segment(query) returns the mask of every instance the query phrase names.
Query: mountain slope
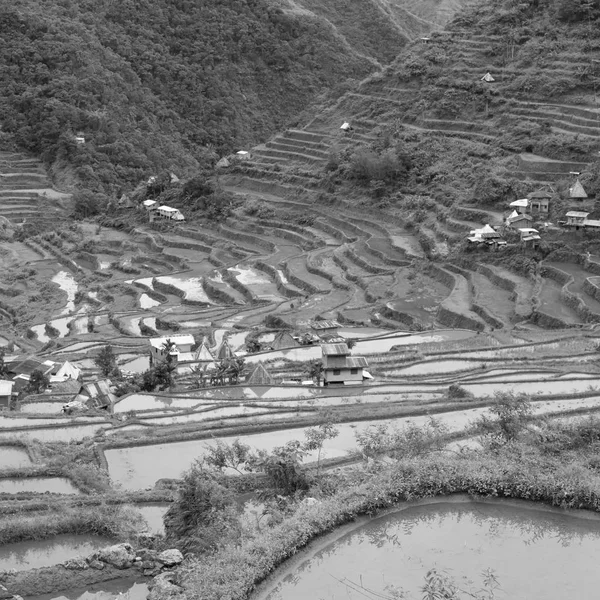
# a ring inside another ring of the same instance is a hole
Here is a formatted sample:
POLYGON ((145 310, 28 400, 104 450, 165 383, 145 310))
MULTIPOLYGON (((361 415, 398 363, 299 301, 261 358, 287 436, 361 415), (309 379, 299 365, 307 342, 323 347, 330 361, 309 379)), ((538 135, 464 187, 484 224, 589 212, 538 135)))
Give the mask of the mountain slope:
POLYGON ((32 0, 17 0, 0 15, 0 124, 5 146, 14 141, 19 148, 41 155, 60 183, 116 192, 161 168, 169 168, 186 177, 215 156, 263 140, 312 103, 320 93, 360 79, 398 54, 411 33, 419 34, 427 25, 407 15, 403 22, 389 18, 389 2, 370 0, 317 2, 313 0, 215 0, 210 3, 160 0, 132 2, 49 0, 41 4, 32 0), (81 130, 88 141, 84 147, 75 145, 74 134, 81 130))
POLYGON ((329 193, 346 188, 343 194, 367 194, 381 203, 414 212, 419 207, 405 205, 404 196, 422 195, 433 199, 442 212, 454 205, 472 202, 482 206, 520 197, 541 184, 557 182, 561 189, 569 186, 570 171, 584 171, 583 180, 591 192, 600 191, 597 159, 600 148, 600 108, 597 91, 600 87, 600 33, 596 8, 574 20, 573 12, 563 13, 561 3, 519 2, 507 1, 500 3, 481 2, 461 12, 445 32, 433 33, 430 42, 413 41, 383 72, 372 76, 331 103, 322 106, 304 128, 307 135, 318 136, 318 144, 292 132, 255 149, 254 175, 273 179, 269 164, 279 161, 278 165, 293 173, 293 166, 311 164, 329 193), (343 120, 354 124, 354 134, 343 138, 339 129, 343 120), (496 81, 488 84, 480 79, 489 70, 496 81))

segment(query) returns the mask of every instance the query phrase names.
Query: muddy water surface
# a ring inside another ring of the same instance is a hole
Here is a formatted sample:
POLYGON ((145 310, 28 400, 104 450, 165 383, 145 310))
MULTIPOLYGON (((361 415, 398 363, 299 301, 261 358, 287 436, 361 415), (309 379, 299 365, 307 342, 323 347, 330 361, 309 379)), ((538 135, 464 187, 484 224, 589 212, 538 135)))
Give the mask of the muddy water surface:
POLYGON ((100 548, 111 544, 110 540, 105 539, 98 536, 59 535, 50 539, 35 541, 29 541, 7 544, 0 547, 0 571, 13 569, 22 570, 45 567, 57 564, 72 558, 88 556, 100 548))
MULTIPOLYGON (((163 478, 177 478, 197 459, 205 455, 211 440, 197 440, 123 448, 105 449, 105 456, 108 464, 109 474, 113 485, 129 490, 152 488, 157 480, 163 478)), ((326 441, 323 447, 322 458, 337 458, 346 456, 348 452, 357 451, 355 432, 363 430, 372 425, 381 424, 401 428, 410 425, 422 426, 429 422, 430 416, 418 416, 384 420, 343 423, 336 426, 339 432, 336 438, 326 441)), ((292 440, 304 440, 304 427, 249 435, 220 438, 229 443, 237 439, 253 448, 270 451, 292 440)), ((600 397, 574 400, 539 402, 533 404, 534 414, 544 414, 553 412, 595 408, 600 407, 600 397)), ((450 432, 463 430, 488 409, 484 407, 438 414, 434 415, 437 420, 447 426, 450 432)), ((305 461, 316 461, 316 452, 307 454, 305 461)))
POLYGON ((600 584, 600 572, 596 567, 596 559, 600 551, 600 522, 577 514, 546 510, 522 503, 441 502, 424 506, 413 507, 372 520, 350 531, 331 543, 299 557, 281 575, 280 580, 256 596, 254 600, 304 600, 308 598, 325 598, 329 600, 346 600, 350 598, 381 598, 386 586, 394 585, 402 588, 409 598, 420 598, 425 575, 432 568, 449 573, 460 587, 475 590, 482 585, 482 571, 492 568, 501 587, 494 597, 500 600, 563 600, 567 599, 590 600, 597 598, 600 584), (366 588, 375 593, 366 595, 366 588))
POLYGON ((135 506, 142 514, 148 525, 148 529, 151 534, 164 534, 165 530, 164 528, 163 517, 171 505, 168 503, 143 503, 135 506))
POLYGON ((41 596, 31 597, 26 598, 25 600, 131 600, 146 600, 148 592, 148 585, 144 582, 136 582, 129 579, 120 579, 118 580, 104 582, 81 589, 65 591, 60 594, 49 594, 41 596))
POLYGON ((23 492, 45 493, 46 492, 60 494, 80 494, 80 492, 72 483, 69 479, 61 477, 30 477, 26 478, 0 478, 0 493, 11 494, 15 494, 23 492))
POLYGON ((17 447, 5 446, 0 446, 0 468, 19 468, 28 466, 32 464, 29 455, 25 449, 17 447))

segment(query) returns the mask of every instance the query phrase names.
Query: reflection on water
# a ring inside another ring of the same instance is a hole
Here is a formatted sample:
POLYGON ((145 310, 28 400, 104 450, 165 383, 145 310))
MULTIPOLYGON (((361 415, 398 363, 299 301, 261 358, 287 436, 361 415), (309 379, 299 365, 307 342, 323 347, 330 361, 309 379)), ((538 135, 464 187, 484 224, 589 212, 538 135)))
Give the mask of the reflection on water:
POLYGON ((148 587, 146 583, 142 582, 136 582, 130 579, 118 579, 118 580, 103 582, 95 585, 91 585, 84 589, 71 590, 57 594, 57 593, 29 598, 29 600, 133 600, 146 600, 148 592, 148 587))
POLYGON ((394 585, 406 590, 408 598, 419 598, 426 572, 432 568, 447 572, 460 586, 473 589, 473 582, 480 585, 482 572, 489 568, 494 570, 501 587, 496 593, 496 599, 591 600, 597 598, 600 574, 596 566, 596 559, 600 550, 600 520, 581 519, 559 511, 549 512, 500 503, 492 505, 472 502, 461 504, 445 502, 433 505, 409 508, 402 512, 376 519, 308 557, 261 596, 261 600, 303 600, 307 598, 342 600, 352 596, 347 585, 351 582, 383 594, 385 586, 394 585))
POLYGON ((7 544, 0 547, 0 571, 13 569, 24 570, 49 566, 60 563, 72 558, 88 556, 103 546, 109 545, 109 541, 98 536, 59 535, 50 539, 35 541, 30 541, 7 544))

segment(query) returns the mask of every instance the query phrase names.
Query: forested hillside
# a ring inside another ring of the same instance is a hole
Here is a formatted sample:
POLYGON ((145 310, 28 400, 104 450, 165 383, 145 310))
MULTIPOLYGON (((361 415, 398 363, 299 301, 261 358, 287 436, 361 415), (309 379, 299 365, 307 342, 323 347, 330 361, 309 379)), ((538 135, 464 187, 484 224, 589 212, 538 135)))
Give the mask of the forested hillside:
POLYGON ((427 23, 390 7, 389 3, 372 0, 356 0, 351 3, 254 0, 155 0, 125 1, 18 0, 5 7, 0 17, 0 120, 4 145, 13 143, 42 157, 59 184, 108 191, 133 184, 155 170, 169 168, 186 177, 205 160, 264 139, 306 108, 323 90, 342 89, 392 59, 405 43, 412 28, 417 36, 427 23), (77 147, 73 135, 82 131, 88 143, 77 147))

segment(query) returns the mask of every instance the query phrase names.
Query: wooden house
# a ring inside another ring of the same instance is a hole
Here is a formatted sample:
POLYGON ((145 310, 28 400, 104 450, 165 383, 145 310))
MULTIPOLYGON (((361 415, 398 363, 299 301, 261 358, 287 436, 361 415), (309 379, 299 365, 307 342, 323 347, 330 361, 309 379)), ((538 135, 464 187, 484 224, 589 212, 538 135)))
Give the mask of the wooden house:
POLYGON ((549 204, 552 197, 550 193, 543 190, 538 190, 528 194, 529 206, 529 212, 533 215, 538 215, 545 218, 549 212, 549 204))
POLYGON ((537 249, 541 242, 541 238, 538 231, 532 228, 521 228, 519 231, 521 245, 526 248, 537 249))
POLYGON ((350 356, 350 351, 346 343, 336 343, 334 344, 323 344, 322 349, 323 375, 324 385, 349 385, 358 383, 362 383, 364 378, 363 371, 368 365, 367 360, 363 357, 354 357, 350 356))
POLYGON ((533 219, 530 215, 526 214, 520 214, 515 211, 509 215, 506 221, 507 227, 517 230, 529 227, 533 219))
POLYGON ((570 228, 577 230, 582 229, 587 218, 590 213, 583 211, 577 211, 573 210, 568 212, 565 215, 567 220, 565 225, 570 228))
POLYGON ((327 336, 337 336, 337 331, 340 326, 338 322, 334 320, 322 320, 311 322, 310 326, 313 331, 320 337, 327 336))
POLYGON ((577 179, 575 183, 569 189, 569 199, 582 202, 588 199, 588 196, 579 179, 577 179))
POLYGON ((530 204, 529 199, 525 198, 526 199, 519 199, 514 201, 509 204, 509 206, 512 210, 518 214, 528 214, 530 211, 530 204))
POLYGON ((10 405, 10 402, 13 392, 14 381, 0 380, 0 409, 8 409, 10 405))

